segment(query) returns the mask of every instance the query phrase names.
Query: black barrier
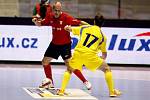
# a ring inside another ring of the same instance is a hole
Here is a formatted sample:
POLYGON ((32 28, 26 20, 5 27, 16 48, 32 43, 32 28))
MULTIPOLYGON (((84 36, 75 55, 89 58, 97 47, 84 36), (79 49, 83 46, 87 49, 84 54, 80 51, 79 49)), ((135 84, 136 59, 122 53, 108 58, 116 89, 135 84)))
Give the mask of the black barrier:
POLYGON ((27 18, 17 17, 0 17, 0 24, 3 25, 34 25, 34 24, 31 20, 31 18, 27 18))
MULTIPOLYGON (((150 20, 136 20, 122 19, 105 19, 103 26, 104 27, 120 27, 135 28, 150 28, 150 20)), ((83 20, 91 24, 93 24, 93 20, 95 19, 80 19, 83 20)))
MULTIPOLYGON (((105 19, 103 26, 104 27, 121 27, 136 28, 150 28, 150 20, 137 20, 121 19, 105 19)), ((34 24, 31 20, 31 18, 28 18, 24 17, 26 18, 20 17, 0 17, 0 24, 3 25, 34 25, 34 24)), ((82 18, 82 20, 80 17, 79 19, 87 22, 91 24, 93 24, 93 19, 82 18)))

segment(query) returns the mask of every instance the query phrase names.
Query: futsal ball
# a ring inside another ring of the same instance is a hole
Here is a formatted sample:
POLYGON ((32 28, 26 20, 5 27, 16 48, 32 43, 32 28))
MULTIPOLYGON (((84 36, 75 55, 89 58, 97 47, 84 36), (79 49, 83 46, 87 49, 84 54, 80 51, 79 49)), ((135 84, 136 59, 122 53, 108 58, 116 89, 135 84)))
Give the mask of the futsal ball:
POLYGON ((47 78, 45 78, 44 80, 43 78, 42 85, 39 87, 44 88, 53 88, 54 86, 51 79, 47 78))

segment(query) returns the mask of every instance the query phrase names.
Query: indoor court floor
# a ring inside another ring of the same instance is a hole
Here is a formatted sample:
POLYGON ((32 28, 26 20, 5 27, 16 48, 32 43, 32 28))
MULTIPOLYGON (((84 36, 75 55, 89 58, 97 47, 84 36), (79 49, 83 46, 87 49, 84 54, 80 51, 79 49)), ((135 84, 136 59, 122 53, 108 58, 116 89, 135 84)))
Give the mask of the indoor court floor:
MULTIPOLYGON (((143 67, 145 66, 137 67, 131 67, 123 66, 125 67, 117 66, 113 66, 112 68, 113 76, 116 88, 121 90, 123 94, 120 96, 116 98, 111 98, 108 96, 108 92, 106 84, 104 79, 104 75, 102 71, 91 72, 85 69, 84 68, 83 73, 88 80, 92 83, 92 88, 91 95, 95 97, 99 100, 150 100, 150 67, 143 67)), ((38 87, 41 82, 43 78, 45 78, 44 72, 42 66, 38 64, 0 64, 0 100, 36 100, 26 93, 22 88, 25 87, 38 87)), ((66 67, 63 65, 52 65, 53 73, 53 77, 55 85, 55 87, 60 87, 61 85, 62 77, 66 67)), ((85 90, 83 85, 81 81, 74 75, 72 75, 72 77, 69 83, 68 88, 72 88, 83 89, 85 90)), ((57 100, 55 99, 47 99, 50 100, 57 100)))

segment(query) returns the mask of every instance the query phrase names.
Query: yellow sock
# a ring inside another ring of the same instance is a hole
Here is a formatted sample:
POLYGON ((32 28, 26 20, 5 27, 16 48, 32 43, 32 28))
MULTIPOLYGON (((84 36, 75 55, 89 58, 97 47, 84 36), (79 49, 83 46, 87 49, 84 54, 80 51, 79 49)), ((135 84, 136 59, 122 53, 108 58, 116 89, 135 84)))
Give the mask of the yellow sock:
POLYGON ((61 90, 64 91, 65 91, 66 88, 70 79, 71 75, 67 70, 64 74, 63 81, 62 80, 61 90))
POLYGON ((112 72, 110 71, 106 71, 105 74, 105 79, 110 93, 111 92, 112 92, 114 88, 114 83, 112 77, 112 72))

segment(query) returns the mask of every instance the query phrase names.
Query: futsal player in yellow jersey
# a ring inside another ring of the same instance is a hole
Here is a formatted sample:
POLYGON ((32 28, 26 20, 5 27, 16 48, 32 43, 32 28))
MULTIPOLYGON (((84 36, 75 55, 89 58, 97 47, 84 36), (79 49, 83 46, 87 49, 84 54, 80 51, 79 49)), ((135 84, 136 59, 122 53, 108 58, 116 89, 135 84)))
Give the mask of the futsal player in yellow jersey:
POLYGON ((88 69, 92 71, 99 69, 103 71, 105 75, 105 79, 109 90, 109 96, 111 97, 115 97, 121 94, 122 93, 118 90, 114 88, 114 84, 112 76, 112 73, 110 68, 106 62, 105 61, 107 55, 106 46, 106 40, 107 40, 105 36, 101 31, 99 23, 100 23, 100 16, 95 16, 95 21, 94 19, 95 25, 91 25, 76 27, 67 26, 66 25, 65 30, 72 32, 74 35, 78 35, 80 37, 77 45, 74 50, 73 56, 72 57, 69 62, 69 65, 66 72, 64 73, 64 77, 62 83, 62 85, 58 93, 59 95, 63 95, 65 91, 67 85, 70 79, 71 74, 75 69, 79 69, 81 72, 82 70, 83 65, 88 69), (102 57, 98 56, 98 52, 102 52, 102 57))

